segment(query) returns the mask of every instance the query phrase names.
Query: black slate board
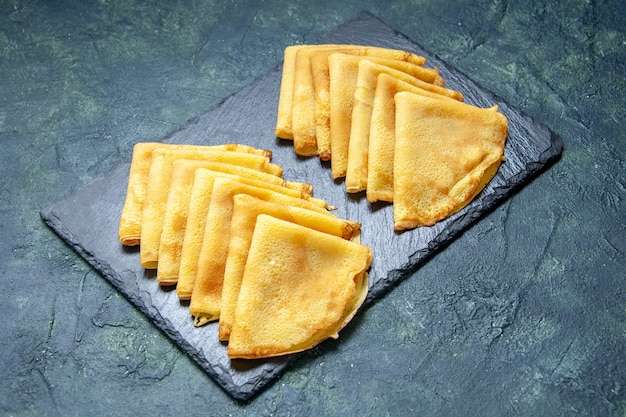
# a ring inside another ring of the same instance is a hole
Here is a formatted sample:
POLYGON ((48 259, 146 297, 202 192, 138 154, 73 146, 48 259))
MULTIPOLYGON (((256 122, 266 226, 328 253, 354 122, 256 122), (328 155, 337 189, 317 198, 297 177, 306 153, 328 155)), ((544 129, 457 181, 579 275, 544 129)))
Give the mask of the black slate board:
MULTIPOLYGON (((345 43, 371 45, 407 50, 426 56, 428 66, 439 67, 448 87, 462 91, 467 102, 484 107, 498 104, 501 112, 509 118, 509 136, 505 149, 506 161, 492 181, 473 202, 457 214, 433 226, 398 234, 393 231, 393 208, 389 205, 368 203, 364 197, 347 195, 343 183, 332 181, 329 167, 314 158, 297 158, 289 142, 280 141, 273 136, 281 72, 280 65, 163 140, 171 143, 212 144, 236 142, 273 150, 273 162, 283 166, 285 179, 313 183, 315 196, 338 206, 337 216, 362 222, 362 243, 373 248, 375 256, 370 273, 370 289, 368 303, 377 299, 400 280, 408 276, 420 264, 556 159, 562 151, 562 142, 553 133, 492 95, 466 77, 368 13, 363 12, 320 39, 317 43, 345 43)), ((216 323, 195 329, 186 306, 179 303, 175 291, 165 291, 154 281, 154 276, 140 267, 137 248, 123 248, 116 239, 119 217, 125 197, 129 164, 123 164, 67 196, 44 208, 40 216, 61 238, 86 260, 189 355, 232 396, 238 399, 249 399, 278 376, 297 355, 260 361, 228 360, 225 346, 218 341, 216 323)))

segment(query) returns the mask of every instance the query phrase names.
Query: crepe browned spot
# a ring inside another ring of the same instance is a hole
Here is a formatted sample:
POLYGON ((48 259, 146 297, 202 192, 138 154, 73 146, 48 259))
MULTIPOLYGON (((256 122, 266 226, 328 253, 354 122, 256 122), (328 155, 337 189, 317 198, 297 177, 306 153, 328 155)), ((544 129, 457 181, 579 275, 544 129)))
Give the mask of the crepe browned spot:
POLYGON ((145 198, 142 213, 140 255, 140 263, 144 268, 153 269, 158 266, 158 252, 162 227, 162 221, 168 196, 173 162, 178 159, 193 159, 227 163, 244 166, 281 176, 283 167, 271 163, 269 157, 253 153, 224 151, 209 149, 178 149, 158 148, 153 151, 145 198))
POLYGON ((292 205, 302 207, 332 216, 330 212, 309 200, 295 197, 284 192, 284 188, 271 188, 249 185, 236 180, 221 178, 216 178, 213 182, 211 196, 202 243, 197 263, 197 271, 191 296, 190 312, 197 327, 219 318, 225 264, 228 253, 228 246, 232 214, 233 196, 237 194, 249 194, 270 201, 274 201, 286 206, 292 205))
MULTIPOLYGON (((347 168, 350 136, 352 121, 352 114, 360 61, 365 58, 341 53, 333 53, 328 58, 330 81, 329 89, 330 109, 330 134, 331 156, 331 172, 334 179, 345 177, 347 168)), ((422 71, 415 72, 411 68, 421 68, 406 62, 372 56, 368 56, 366 60, 402 71, 417 78, 422 71)))
POLYGON ((367 271, 372 259, 372 252, 368 247, 296 224, 262 214, 258 216, 238 297, 232 329, 228 345, 228 357, 254 359, 283 355, 309 349, 328 338, 338 338, 340 330, 350 321, 364 301, 367 293, 367 271))
POLYGON ((152 153, 156 148, 175 149, 210 149, 226 151, 244 151, 266 156, 271 158, 271 152, 267 150, 256 149, 247 145, 229 144, 211 146, 207 146, 180 144, 167 144, 156 142, 141 142, 134 145, 129 174, 126 197, 120 219, 118 236, 121 243, 126 246, 134 246, 140 244, 141 231, 141 222, 143 206, 146 196, 149 172, 152 160, 152 153))
POLYGON ((219 324, 219 340, 228 340, 231 332, 235 309, 253 234, 258 215, 265 214, 349 240, 359 240, 360 224, 300 207, 290 206, 264 200, 245 194, 238 194, 233 197, 233 206, 229 238, 230 240, 224 273, 219 324))
MULTIPOLYGON (((384 74, 429 92, 463 101, 463 96, 459 92, 426 82, 407 73, 388 66, 375 63, 366 59, 359 61, 357 79, 354 94, 354 98, 348 147, 348 155, 345 182, 347 192, 354 193, 366 190, 368 186, 368 163, 369 155, 376 157, 375 150, 369 149, 369 139, 373 105, 377 88, 378 76, 384 74)), ((384 110, 389 118, 394 119, 395 110, 391 107, 384 110)), ((392 167, 392 160, 389 160, 389 167, 392 167)))
POLYGON ((179 274, 181 253, 185 234, 192 189, 196 170, 200 168, 211 170, 217 176, 222 176, 263 182, 292 189, 294 195, 309 199, 312 189, 311 184, 289 182, 275 175, 249 168, 236 165, 200 160, 179 159, 173 162, 168 198, 162 221, 163 225, 160 239, 157 281, 162 285, 173 285, 177 283, 179 274))
POLYGON ((396 117, 394 163, 394 230, 401 230, 433 225, 466 205, 478 194, 495 173, 504 157, 504 147, 508 131, 508 119, 498 111, 497 106, 482 108, 453 100, 443 100, 407 92, 400 92, 395 95, 396 117))

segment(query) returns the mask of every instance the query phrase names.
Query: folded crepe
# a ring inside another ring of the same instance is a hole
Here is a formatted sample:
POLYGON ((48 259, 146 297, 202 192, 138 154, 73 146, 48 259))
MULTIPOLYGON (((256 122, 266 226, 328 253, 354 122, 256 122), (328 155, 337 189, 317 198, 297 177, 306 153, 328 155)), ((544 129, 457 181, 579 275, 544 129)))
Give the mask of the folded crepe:
POLYGON ((296 56, 299 50, 313 49, 336 48, 342 45, 294 45, 286 47, 284 51, 283 66, 282 71, 275 131, 276 138, 287 139, 293 140, 292 115, 292 111, 294 88, 294 81, 296 78, 296 56))
POLYGON ((315 52, 346 49, 349 46, 331 45, 322 45, 315 47, 301 48, 296 52, 294 68, 293 87, 291 110, 291 124, 294 149, 297 155, 308 156, 317 155, 317 146, 314 116, 315 109, 314 86, 311 69, 310 56, 315 52))
MULTIPOLYGON (((426 82, 403 71, 388 66, 375 63, 367 59, 363 59, 358 64, 357 80, 354 92, 354 98, 348 147, 348 156, 346 170, 345 184, 347 192, 352 193, 360 192, 367 189, 368 171, 368 155, 372 155, 372 151, 369 147, 370 123, 372 116, 372 109, 377 87, 378 76, 384 74, 403 81, 419 88, 433 93, 463 101, 463 96, 459 92, 426 82)), ((386 109, 388 117, 393 118, 396 112, 391 109, 386 109)))
MULTIPOLYGON (((200 257, 204 239, 206 225, 214 187, 214 183, 217 178, 224 178, 258 188, 264 188, 296 198, 301 198, 325 212, 328 207, 326 201, 311 197, 308 187, 304 192, 297 193, 287 187, 284 189, 267 181, 261 181, 253 175, 247 176, 240 172, 236 176, 198 167, 194 173, 193 183, 190 190, 187 217, 182 244, 180 248, 179 266, 176 281, 176 291, 179 299, 184 300, 191 299, 198 270, 200 257)), ((159 261, 159 270, 161 266, 159 261)))
MULTIPOLYGON (((328 58, 331 54, 339 52, 360 57, 371 57, 390 64, 419 77, 425 81, 443 85, 443 79, 438 75, 438 70, 426 68, 421 66, 425 61, 424 57, 404 51, 377 47, 347 46, 341 49, 312 50, 309 56, 313 87, 308 86, 308 101, 312 92, 314 96, 314 121, 308 116, 306 117, 307 129, 313 129, 312 123, 316 124, 314 129, 318 155, 321 160, 331 160, 330 106, 330 78, 328 58)), ((313 107, 309 106, 307 112, 313 107)))
MULTIPOLYGON (((426 90, 418 83, 405 82, 406 78, 401 79, 381 72, 377 78, 373 102, 369 111, 370 117, 369 136, 367 140, 368 153, 367 162, 367 169, 362 173, 367 175, 367 187, 366 191, 367 199, 371 202, 380 201, 393 202, 393 169, 395 138, 395 128, 396 112, 394 98, 397 92, 405 91, 445 100, 453 100, 451 97, 426 90)), ((462 101, 462 96, 453 98, 455 99, 462 101)))
POLYGON ((294 195, 309 198, 313 187, 309 184, 284 181, 284 179, 275 175, 249 168, 230 164, 200 160, 179 159, 173 162, 168 198, 162 220, 163 226, 160 239, 157 280, 161 285, 173 285, 177 283, 179 274, 181 253, 185 234, 189 207, 196 169, 202 168, 208 169, 218 175, 234 178, 247 179, 264 182, 278 186, 286 187, 293 190, 294 195))
MULTIPOLYGON (((359 64, 363 57, 339 53, 335 53, 328 56, 329 74, 330 79, 329 88, 330 130, 331 160, 331 171, 334 179, 346 176, 349 143, 350 139, 352 113, 359 68, 359 64)), ((424 68, 401 61, 373 56, 367 56, 369 61, 402 71, 418 79, 423 72, 424 68)))
POLYGON ((209 149, 227 151, 249 152, 271 157, 271 152, 267 150, 256 149, 247 145, 233 144, 229 144, 210 146, 179 144, 167 144, 155 142, 142 142, 136 144, 133 149, 128 181, 126 197, 120 219, 119 230, 118 234, 120 242, 126 246, 140 245, 142 212, 146 194, 148 179, 152 158, 152 153, 156 148, 171 149, 209 149))
POLYGON ((227 258, 225 262, 219 323, 219 338, 224 341, 229 339, 236 305, 253 234, 258 216, 264 214, 349 240, 359 241, 360 224, 355 222, 338 218, 304 208, 286 205, 260 199, 246 194, 238 194, 233 197, 233 205, 227 258))
POLYGON ((142 213, 141 227, 140 262, 144 268, 153 269, 158 267, 158 252, 162 227, 162 221, 168 196, 173 162, 178 159, 195 159, 227 163, 244 166, 273 174, 277 176, 282 176, 282 167, 271 163, 269 157, 253 153, 224 151, 209 149, 177 149, 157 148, 152 153, 152 158, 142 213))
POLYGON ((495 174, 504 158, 504 147, 508 131, 508 119, 494 106, 490 108, 481 108, 454 100, 444 100, 407 92, 398 92, 395 97, 396 119, 394 161, 394 230, 401 230, 433 225, 465 206, 479 193, 495 174))
POLYGON ((232 329, 228 344, 228 356, 234 358, 257 359, 294 353, 308 349, 329 338, 338 338, 339 331, 350 321, 364 301, 367 293, 367 272, 372 260, 372 250, 363 245, 303 226, 261 214, 257 219, 236 307, 232 329))
POLYGON ((293 206, 302 207, 332 216, 330 212, 307 199, 298 198, 284 192, 284 188, 270 189, 264 187, 245 184, 237 180, 222 178, 215 178, 213 184, 209 208, 207 213, 202 245, 197 262, 197 271, 191 296, 190 312, 197 327, 219 318, 225 265, 228 252, 228 246, 232 214, 233 196, 237 194, 249 194, 265 200, 277 202, 285 206, 293 206))

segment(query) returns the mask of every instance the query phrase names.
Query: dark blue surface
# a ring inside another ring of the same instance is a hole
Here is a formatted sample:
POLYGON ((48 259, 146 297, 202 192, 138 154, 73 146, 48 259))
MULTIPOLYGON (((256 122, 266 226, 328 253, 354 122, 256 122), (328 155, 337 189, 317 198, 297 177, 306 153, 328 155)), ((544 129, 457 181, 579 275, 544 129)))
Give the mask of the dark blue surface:
POLYGON ((625 263, 626 137, 623 132, 625 83, 625 12, 622 3, 581 3, 564 1, 557 4, 482 2, 343 2, 142 2, 15 2, 0 4, 0 142, 3 146, 0 174, 5 178, 0 193, 0 275, 3 279, 0 376, 0 412, 7 415, 337 415, 347 409, 363 415, 621 415, 625 412, 626 363, 625 263), (42 223, 38 210, 127 160, 135 141, 161 139, 279 64, 284 46, 317 39, 364 8, 560 135, 566 150, 559 162, 471 228, 357 318, 343 338, 307 353, 267 390, 246 404, 233 400, 110 285, 42 223))

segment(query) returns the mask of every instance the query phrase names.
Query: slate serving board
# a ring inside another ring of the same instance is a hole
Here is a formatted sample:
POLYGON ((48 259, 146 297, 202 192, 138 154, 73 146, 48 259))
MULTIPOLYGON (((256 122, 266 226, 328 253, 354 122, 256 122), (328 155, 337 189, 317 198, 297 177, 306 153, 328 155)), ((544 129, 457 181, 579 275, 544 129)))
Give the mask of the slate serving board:
MULTIPOLYGON (((290 142, 278 139, 273 135, 282 67, 278 66, 165 139, 168 143, 215 144, 237 142, 272 150, 273 162, 283 166, 285 179, 313 183, 315 196, 324 199, 337 206, 336 215, 362 223, 362 243, 374 249, 374 259, 370 273, 370 290, 367 302, 372 303, 399 281, 410 275, 420 264, 556 159, 562 151, 562 141, 545 127, 540 125, 480 87, 465 76, 370 14, 362 12, 321 39, 317 43, 346 43, 380 46, 410 51, 427 57, 427 66, 439 67, 448 87, 463 92, 466 102, 485 107, 498 104, 501 112, 509 118, 509 135, 505 149, 506 161, 492 181, 474 201, 457 214, 433 226, 402 233, 393 232, 393 206, 386 204, 371 204, 361 195, 348 195, 342 182, 333 182, 328 165, 314 158, 296 158, 290 142)), ((249 399, 277 377, 298 355, 259 361, 228 360, 225 346, 217 340, 217 324, 194 329, 187 307, 178 301, 175 291, 164 291, 156 282, 152 273, 144 271, 140 266, 138 249, 121 247, 117 238, 119 218, 126 192, 129 164, 125 163, 58 201, 42 209, 41 217, 57 234, 145 314, 225 390, 236 399, 249 399)))

